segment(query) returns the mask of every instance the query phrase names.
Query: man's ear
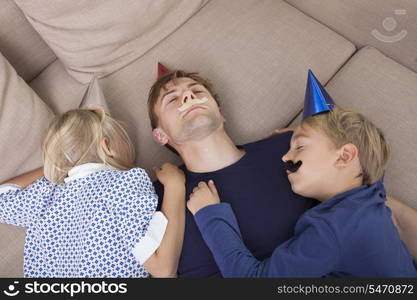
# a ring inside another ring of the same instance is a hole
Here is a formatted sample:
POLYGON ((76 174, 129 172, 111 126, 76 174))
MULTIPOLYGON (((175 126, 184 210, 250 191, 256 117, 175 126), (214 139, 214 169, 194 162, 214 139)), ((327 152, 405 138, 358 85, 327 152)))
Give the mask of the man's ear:
POLYGON ((114 153, 112 149, 110 149, 110 142, 108 138, 104 137, 101 141, 101 146, 106 155, 108 155, 110 157, 114 157, 114 153))
POLYGON ((350 165, 357 157, 358 159, 358 151, 357 147, 353 144, 349 143, 344 145, 339 149, 338 150, 339 156, 336 162, 336 166, 340 167, 344 167, 350 165))
POLYGON ((152 132, 153 138, 155 142, 163 146, 164 145, 166 145, 169 141, 169 139, 166 133, 160 128, 154 128, 152 132))

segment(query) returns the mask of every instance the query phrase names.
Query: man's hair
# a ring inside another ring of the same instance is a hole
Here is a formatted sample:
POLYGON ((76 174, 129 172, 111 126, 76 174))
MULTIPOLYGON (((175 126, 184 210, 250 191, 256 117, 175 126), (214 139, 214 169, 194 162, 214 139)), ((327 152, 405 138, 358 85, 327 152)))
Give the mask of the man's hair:
MULTIPOLYGON (((151 124, 152 130, 158 127, 159 119, 155 112, 155 106, 162 89, 165 89, 166 84, 172 81, 176 85, 176 79, 181 78, 189 78, 204 86, 214 98, 220 107, 220 103, 217 94, 214 93, 211 83, 206 79, 200 76, 195 72, 188 72, 181 70, 176 70, 168 73, 158 78, 155 82, 150 89, 148 96, 148 112, 151 124)), ((167 144, 167 148, 168 148, 175 153, 178 154, 174 148, 167 144)))
POLYGON ((361 114, 355 111, 345 109, 335 106, 332 111, 313 116, 303 121, 301 125, 306 124, 315 129, 321 130, 333 141, 337 148, 349 143, 354 144, 358 149, 358 155, 362 171, 363 184, 372 184, 382 177, 387 164, 391 157, 391 150, 382 131, 378 128, 370 121, 361 114))
POLYGON ((135 152, 131 141, 127 133, 119 121, 115 120, 105 113, 103 109, 98 107, 91 108, 75 109, 69 111, 61 115, 56 116, 51 120, 42 142, 44 169, 45 177, 50 181, 55 184, 63 183, 63 179, 67 176, 70 169, 76 166, 87 163, 103 163, 111 166, 117 169, 126 170, 134 167, 135 152), (115 152, 115 156, 109 156, 103 151, 101 143, 104 137, 109 142, 109 146, 115 152))

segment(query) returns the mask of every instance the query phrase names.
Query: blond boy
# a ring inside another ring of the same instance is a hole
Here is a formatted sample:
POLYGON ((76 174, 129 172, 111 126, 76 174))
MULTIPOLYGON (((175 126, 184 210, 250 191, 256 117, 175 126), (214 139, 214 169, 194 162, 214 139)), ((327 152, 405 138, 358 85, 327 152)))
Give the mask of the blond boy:
POLYGON ((303 121, 295 130, 292 136, 290 150, 282 158, 287 166, 287 174, 293 191, 297 194, 319 200, 320 204, 312 208, 302 215, 295 226, 294 236, 282 244, 278 245, 270 257, 262 261, 257 260, 244 244, 232 207, 227 203, 220 203, 220 199, 213 181, 206 183, 200 182, 191 195, 187 205, 192 213, 206 243, 210 249, 224 277, 417 277, 417 272, 410 254, 402 241, 391 219, 391 210, 385 205, 386 195, 383 183, 384 170, 390 157, 390 151, 383 133, 362 115, 356 112, 334 107, 334 103, 311 72, 309 72, 303 121))

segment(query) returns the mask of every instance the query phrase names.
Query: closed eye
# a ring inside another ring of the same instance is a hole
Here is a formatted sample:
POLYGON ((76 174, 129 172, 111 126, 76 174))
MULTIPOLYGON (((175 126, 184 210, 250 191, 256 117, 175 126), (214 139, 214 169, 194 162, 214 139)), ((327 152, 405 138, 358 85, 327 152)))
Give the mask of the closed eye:
POLYGON ((300 146, 296 147, 296 150, 299 150, 303 148, 305 146, 300 146))

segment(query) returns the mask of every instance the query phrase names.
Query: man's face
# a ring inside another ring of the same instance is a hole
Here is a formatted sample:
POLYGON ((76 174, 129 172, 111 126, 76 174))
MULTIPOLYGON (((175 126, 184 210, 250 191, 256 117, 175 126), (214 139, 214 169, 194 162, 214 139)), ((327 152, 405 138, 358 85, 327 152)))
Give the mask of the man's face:
POLYGON ((302 164, 296 172, 287 171, 289 181, 294 192, 305 197, 315 198, 320 200, 325 197, 329 188, 335 180, 337 169, 335 165, 339 155, 335 145, 324 133, 305 124, 297 127, 292 137, 290 150, 282 157, 283 161, 288 161, 290 160, 294 162, 302 161, 302 164))
POLYGON ((189 78, 177 78, 175 84, 172 81, 167 83, 161 91, 156 103, 154 109, 159 121, 158 126, 153 132, 154 137, 157 142, 162 145, 168 143, 173 146, 178 145, 191 140, 197 140, 205 137, 223 125, 224 120, 217 104, 213 97, 204 86, 189 78), (194 99, 201 99, 205 97, 208 99, 206 102, 193 105, 182 111, 178 109, 188 102, 194 99))

